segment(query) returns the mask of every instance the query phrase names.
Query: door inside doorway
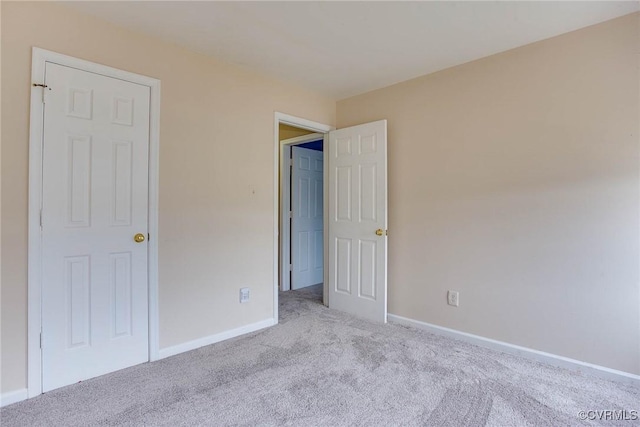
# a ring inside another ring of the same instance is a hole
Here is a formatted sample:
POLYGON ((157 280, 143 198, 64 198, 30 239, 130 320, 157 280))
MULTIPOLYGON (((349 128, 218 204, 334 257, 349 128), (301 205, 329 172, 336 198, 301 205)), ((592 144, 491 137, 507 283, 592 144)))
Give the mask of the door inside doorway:
POLYGON ((281 124, 279 128, 282 154, 280 171, 281 183, 280 221, 282 230, 280 248, 281 264, 281 291, 296 290, 316 285, 322 286, 324 273, 324 193, 323 189, 324 171, 323 134, 314 133, 303 129, 281 124))
POLYGON ((289 244, 291 261, 291 289, 295 290, 323 283, 323 163, 322 140, 291 146, 291 163, 290 174, 291 190, 289 194, 290 200, 290 225, 291 231, 289 244))

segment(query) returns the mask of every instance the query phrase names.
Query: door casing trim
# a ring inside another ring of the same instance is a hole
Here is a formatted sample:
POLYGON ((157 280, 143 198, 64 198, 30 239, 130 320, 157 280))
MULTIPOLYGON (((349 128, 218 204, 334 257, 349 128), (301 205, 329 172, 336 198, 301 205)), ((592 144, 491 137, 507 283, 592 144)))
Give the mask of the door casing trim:
POLYGON ((42 196, 42 186, 44 115, 43 92, 46 88, 33 86, 33 84, 44 84, 46 63, 48 62, 127 81, 149 87, 151 95, 150 105, 149 154, 149 192, 148 219, 149 223, 148 260, 149 332, 149 361, 159 359, 158 275, 158 213, 159 179, 160 84, 158 79, 121 70, 35 47, 32 50, 32 80, 30 106, 28 226, 28 269, 27 334, 27 389, 29 398, 42 394, 42 350, 40 346, 40 335, 42 328, 42 277, 42 240, 40 224, 40 215, 42 196))

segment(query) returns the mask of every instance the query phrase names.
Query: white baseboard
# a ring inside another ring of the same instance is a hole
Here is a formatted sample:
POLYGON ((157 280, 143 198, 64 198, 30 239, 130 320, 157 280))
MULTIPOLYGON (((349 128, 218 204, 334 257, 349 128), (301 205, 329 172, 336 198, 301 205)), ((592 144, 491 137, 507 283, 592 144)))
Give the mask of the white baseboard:
POLYGON ((28 391, 25 387, 24 389, 20 389, 15 391, 0 394, 0 407, 2 407, 28 399, 28 391))
POLYGON ((398 315, 388 314, 388 320, 395 323, 413 327, 424 330, 439 335, 448 337, 483 347, 515 355, 545 363, 550 365, 580 372, 588 373, 602 378, 635 385, 640 387, 640 376, 633 374, 549 353, 500 341, 435 325, 420 321, 403 317, 398 315))
POLYGON ((159 352, 159 359, 161 359, 209 345, 242 335, 253 332, 275 325, 276 323, 272 317, 264 320, 227 331, 205 337, 173 346, 162 349, 159 352))

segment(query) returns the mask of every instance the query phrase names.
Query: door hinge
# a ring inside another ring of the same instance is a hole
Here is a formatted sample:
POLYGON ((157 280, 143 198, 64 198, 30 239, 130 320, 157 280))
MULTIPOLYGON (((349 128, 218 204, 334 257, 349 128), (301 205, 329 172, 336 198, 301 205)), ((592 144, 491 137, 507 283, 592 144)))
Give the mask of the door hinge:
POLYGON ((293 211, 289 211, 289 218, 293 218, 293 211))
POLYGON ((43 340, 42 337, 42 333, 40 333, 40 338, 39 336, 40 343, 40 347, 42 350, 42 344, 43 340))
POLYGON ((289 264, 289 271, 292 271, 292 264, 289 264))
POLYGON ((45 84, 43 84, 33 83, 32 87, 38 87, 42 88, 42 103, 45 104, 46 102, 48 92, 52 89, 45 84))
POLYGON ((147 241, 151 240, 150 239, 150 233, 148 233, 147 236, 147 241))
POLYGON ((39 216, 39 221, 41 230, 43 226, 43 218, 42 220, 43 216, 42 209, 40 209, 39 216))

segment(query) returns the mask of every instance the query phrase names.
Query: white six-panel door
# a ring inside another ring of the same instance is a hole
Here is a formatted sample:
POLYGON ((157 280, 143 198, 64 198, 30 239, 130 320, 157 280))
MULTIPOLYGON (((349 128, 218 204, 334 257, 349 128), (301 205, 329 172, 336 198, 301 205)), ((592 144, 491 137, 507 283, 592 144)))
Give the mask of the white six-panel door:
POLYGON ((47 62, 45 82, 48 87, 44 112, 42 230, 42 341, 43 392, 143 362, 148 361, 148 310, 147 241, 135 242, 133 236, 140 232, 146 239, 148 231, 148 173, 150 88, 144 86, 47 62))
POLYGON ((323 282, 323 152, 300 147, 292 146, 292 153, 293 164, 292 171, 292 216, 291 233, 292 239, 291 246, 292 264, 291 289, 298 289, 323 282))
POLYGON ((329 306, 376 322, 386 322, 387 312, 387 154, 386 119, 330 132, 328 160, 329 186, 329 235, 328 239, 329 249, 329 306))

